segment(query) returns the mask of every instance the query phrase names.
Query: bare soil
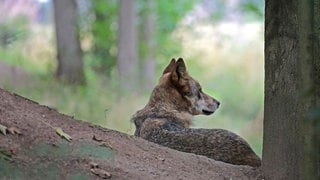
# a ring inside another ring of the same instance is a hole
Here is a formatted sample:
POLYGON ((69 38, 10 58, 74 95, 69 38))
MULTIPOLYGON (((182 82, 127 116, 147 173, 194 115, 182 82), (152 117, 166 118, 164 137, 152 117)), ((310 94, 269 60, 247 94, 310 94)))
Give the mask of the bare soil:
POLYGON ((11 134, 8 130, 6 135, 0 133, 0 179, 100 179, 104 178, 117 179, 221 179, 262 179, 262 174, 260 169, 256 169, 248 166, 241 166, 233 165, 217 161, 201 156, 188 153, 184 153, 154 144, 145 140, 115 131, 103 128, 99 126, 73 119, 72 117, 61 114, 50 108, 39 104, 15 94, 0 89, 0 124, 10 128, 11 134), (62 128, 63 131, 72 137, 72 141, 68 141, 58 135, 55 130, 56 127, 62 128))

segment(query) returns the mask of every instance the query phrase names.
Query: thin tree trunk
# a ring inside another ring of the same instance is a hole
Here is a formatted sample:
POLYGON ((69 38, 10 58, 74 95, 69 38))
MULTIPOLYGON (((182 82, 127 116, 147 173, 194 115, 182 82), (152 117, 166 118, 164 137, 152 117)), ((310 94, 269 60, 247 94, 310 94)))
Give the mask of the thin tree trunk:
POLYGON ((55 27, 56 29, 57 51, 58 67, 56 72, 56 76, 60 79, 64 80, 70 83, 83 84, 85 81, 83 69, 82 55, 82 51, 80 45, 77 26, 77 7, 76 0, 53 0, 54 7, 55 27))
POLYGON ((316 129, 313 125, 313 121, 309 115, 315 108, 320 106, 320 79, 319 30, 320 24, 315 22, 320 20, 319 11, 319 3, 317 0, 303 1, 290 1, 266 0, 265 39, 265 99, 264 132, 263 157, 262 167, 266 175, 266 179, 316 179, 317 173, 317 162, 320 156, 316 156, 317 148, 316 129), (313 37, 316 33, 319 36, 313 37))
POLYGON ((117 65, 119 76, 120 89, 130 91, 135 90, 139 87, 137 71, 138 71, 137 43, 136 20, 135 0, 120 0, 120 6, 118 23, 119 25, 119 33, 118 56, 117 65))
POLYGON ((156 33, 155 35, 156 27, 156 14, 155 10, 156 2, 155 0, 149 0, 145 3, 147 4, 147 9, 144 15, 145 22, 142 26, 143 28, 141 37, 142 43, 145 43, 145 47, 143 56, 143 65, 142 70, 143 84, 144 90, 146 90, 150 91, 154 87, 155 73, 155 57, 156 37, 156 33))

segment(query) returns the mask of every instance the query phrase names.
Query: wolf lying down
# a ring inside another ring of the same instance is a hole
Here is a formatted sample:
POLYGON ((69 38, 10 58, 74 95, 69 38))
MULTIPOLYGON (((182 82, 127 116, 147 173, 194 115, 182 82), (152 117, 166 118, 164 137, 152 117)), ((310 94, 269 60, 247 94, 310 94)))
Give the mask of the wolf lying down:
POLYGON ((181 151, 205 156, 220 161, 237 165, 247 165, 257 167, 261 165, 261 160, 254 152, 246 141, 239 136, 229 131, 221 129, 201 129, 189 128, 192 123, 192 116, 201 114, 208 115, 213 114, 220 105, 218 101, 203 92, 199 83, 190 76, 187 72, 183 58, 179 58, 178 60, 172 59, 170 63, 165 69, 159 83, 154 89, 147 105, 133 115, 132 120, 136 127, 135 136, 141 137, 149 141, 174 149, 181 151))

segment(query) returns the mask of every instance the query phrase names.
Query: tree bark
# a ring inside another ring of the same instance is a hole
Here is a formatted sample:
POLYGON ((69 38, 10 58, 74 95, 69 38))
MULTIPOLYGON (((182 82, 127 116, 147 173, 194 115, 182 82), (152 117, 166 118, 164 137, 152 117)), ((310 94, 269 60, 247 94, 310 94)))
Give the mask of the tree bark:
POLYGON ((265 100, 264 131, 263 158, 262 167, 268 179, 316 179, 317 173, 317 162, 320 157, 316 155, 317 149, 317 132, 309 115, 312 110, 320 105, 319 90, 320 81, 319 54, 319 21, 319 3, 317 0, 301 1, 288 1, 266 0, 265 36, 265 100))
POLYGON ((53 0, 54 8, 54 14, 55 20, 57 51, 58 67, 56 72, 56 76, 60 79, 69 82, 69 83, 82 84, 86 81, 85 80, 83 69, 82 52, 79 39, 77 25, 77 6, 75 0, 53 0))
POLYGON ((142 57, 143 55, 142 74, 143 86, 144 90, 151 91, 155 84, 154 85, 155 75, 155 59, 156 37, 156 33, 155 35, 156 27, 156 14, 155 10, 156 2, 155 0, 149 0, 145 2, 146 4, 146 10, 144 14, 144 22, 146 22, 142 24, 142 30, 141 39, 144 47, 142 57))
POLYGON ((131 0, 120 0, 120 6, 118 23, 119 25, 119 33, 118 56, 117 65, 119 76, 119 82, 121 90, 125 90, 130 91, 135 90, 139 87, 137 71, 138 65, 137 41, 136 22, 136 18, 135 1, 131 0))

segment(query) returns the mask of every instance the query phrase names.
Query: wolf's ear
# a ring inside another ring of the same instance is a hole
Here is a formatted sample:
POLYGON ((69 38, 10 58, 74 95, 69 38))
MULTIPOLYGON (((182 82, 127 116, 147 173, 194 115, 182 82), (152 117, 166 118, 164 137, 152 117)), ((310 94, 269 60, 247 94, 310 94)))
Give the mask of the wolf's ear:
POLYGON ((172 80, 174 81, 178 81, 182 78, 186 77, 187 76, 187 72, 185 64, 183 59, 181 58, 179 58, 175 65, 175 69, 172 72, 172 80))
POLYGON ((179 79, 182 77, 185 77, 187 74, 187 72, 185 64, 183 59, 181 58, 180 57, 176 63, 176 70, 175 70, 177 74, 179 79))
POLYGON ((169 64, 165 69, 163 72, 163 74, 165 74, 173 71, 175 67, 176 62, 175 58, 172 58, 171 62, 169 64))

